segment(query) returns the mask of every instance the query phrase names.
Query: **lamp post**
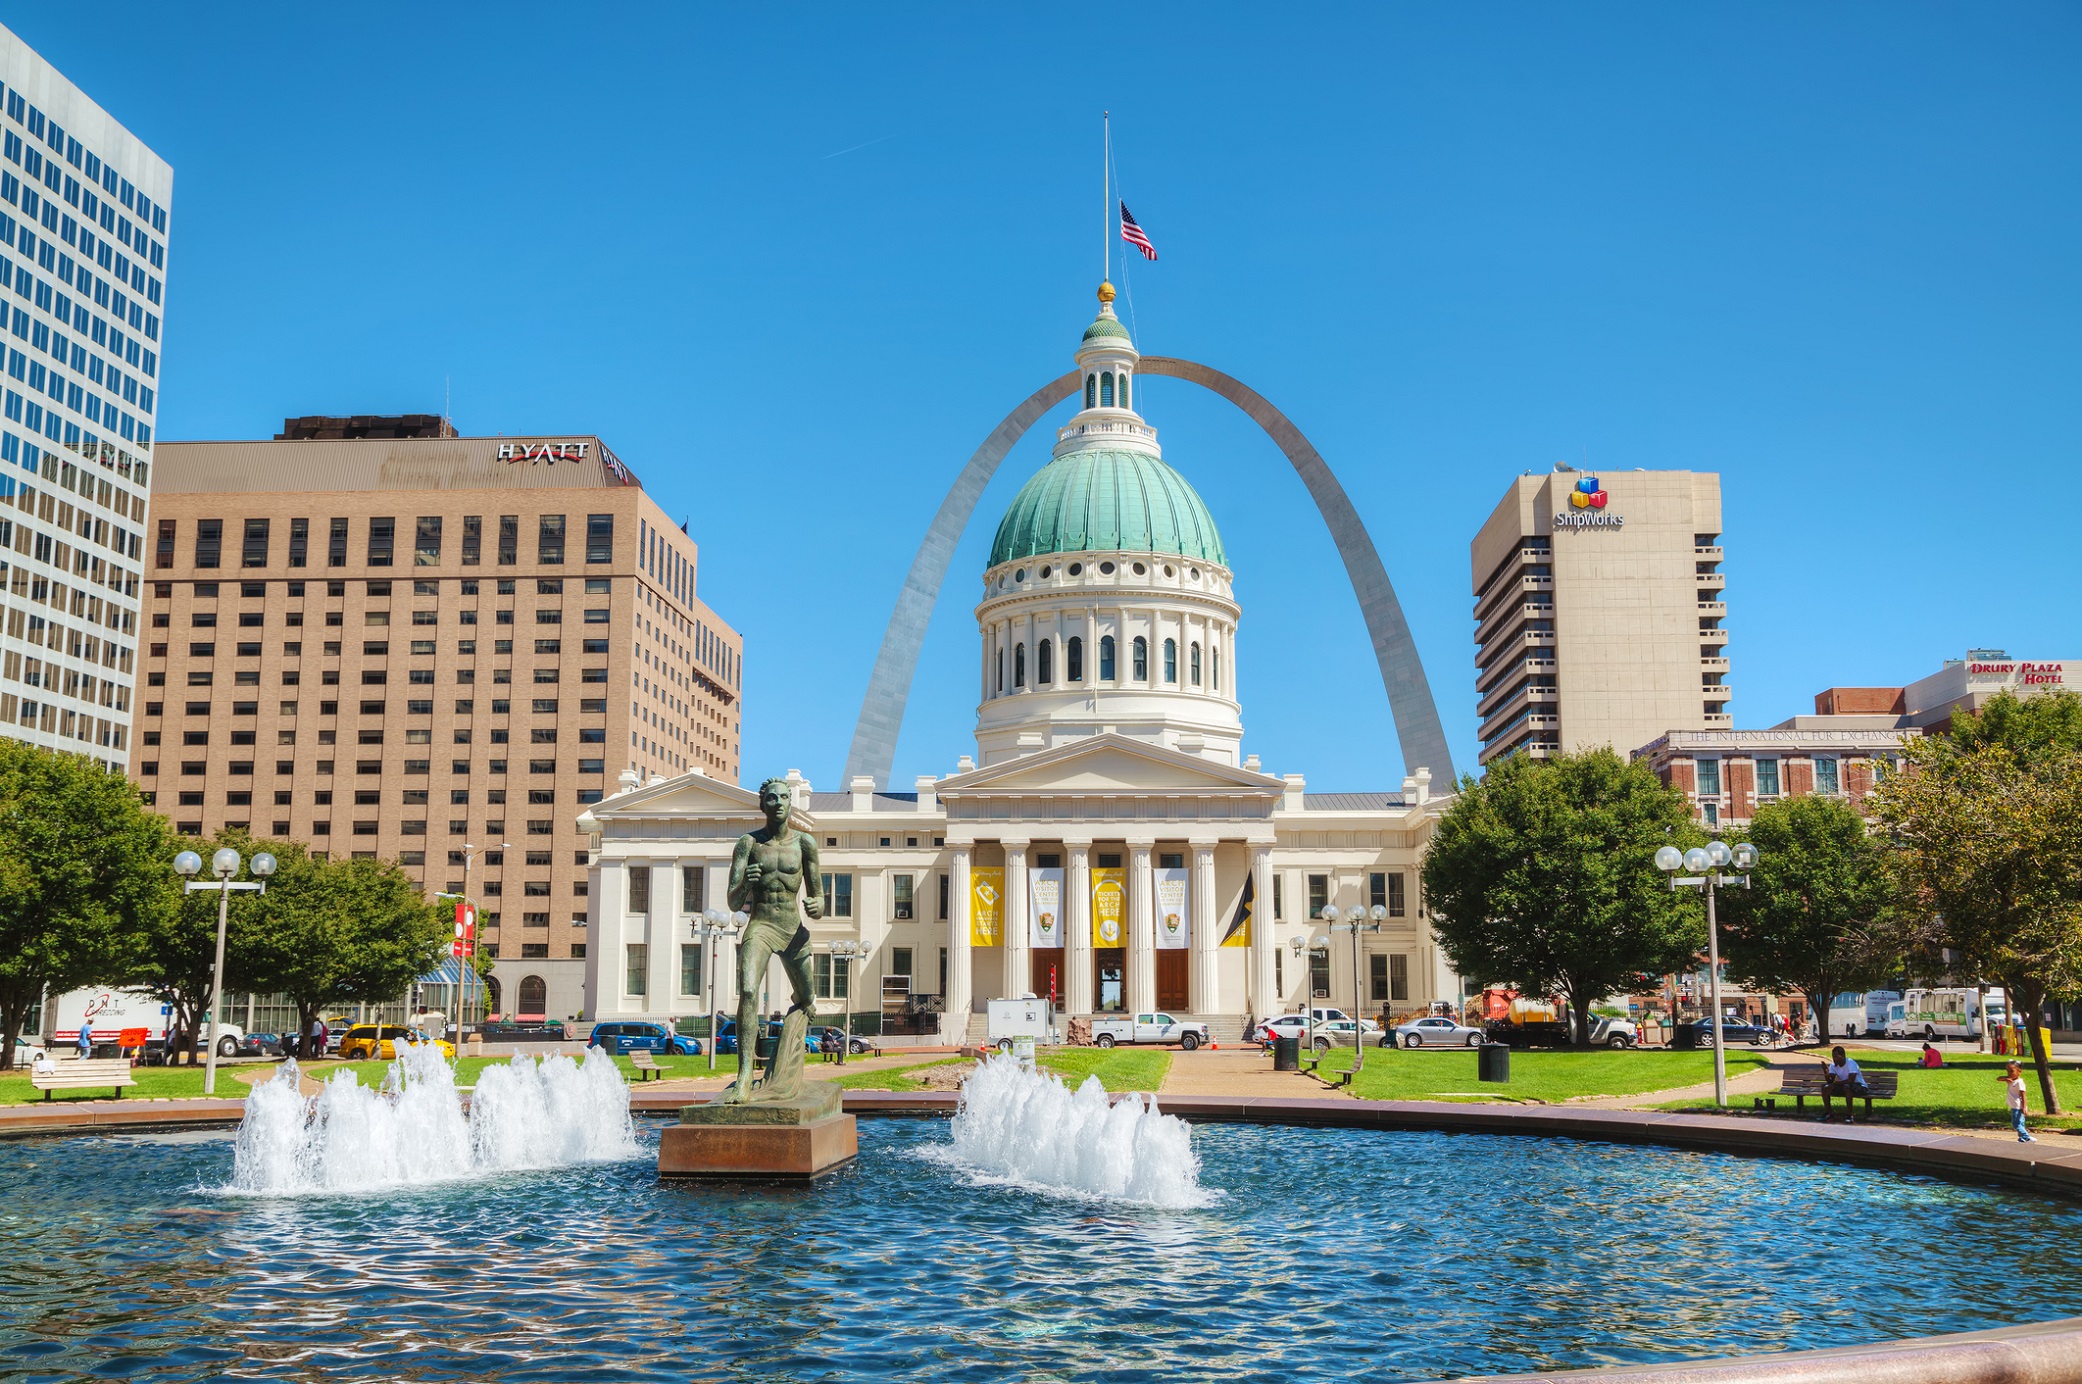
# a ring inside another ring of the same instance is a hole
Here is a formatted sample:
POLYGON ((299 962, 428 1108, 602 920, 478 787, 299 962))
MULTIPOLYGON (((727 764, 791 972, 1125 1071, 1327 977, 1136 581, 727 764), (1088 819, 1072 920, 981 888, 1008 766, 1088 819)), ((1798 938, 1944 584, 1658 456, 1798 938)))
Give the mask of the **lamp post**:
MULTIPOLYGON (((1343 922, 1334 923, 1332 931, 1349 931, 1352 937, 1353 949, 1355 1007, 1353 1013, 1355 1056, 1352 1070, 1355 1077, 1363 1068, 1363 1032, 1360 1022, 1364 1005, 1361 933, 1379 930, 1388 914, 1385 905, 1375 904, 1371 910, 1355 904, 1346 910, 1343 922)), ((1333 917, 1336 909, 1326 906, 1325 917, 1333 917)))
POLYGON ((839 1052, 839 1062, 842 1066, 848 1058, 852 1038, 851 1029, 851 1000, 852 962, 857 958, 865 958, 868 949, 857 941, 842 939, 828 944, 828 949, 833 959, 834 968, 842 962, 847 966, 847 992, 845 998, 845 1023, 842 1030, 843 1037, 839 1052))
POLYGON ((266 879, 277 870, 277 860, 268 852, 258 852, 251 859, 251 871, 259 882, 233 883, 243 863, 237 850, 225 846, 214 853, 209 864, 215 881, 199 881, 193 878, 203 870, 203 858, 195 851, 183 851, 176 856, 173 869, 185 879, 184 892, 218 890, 220 899, 208 1013, 210 1023, 204 1093, 213 1096, 218 1057, 219 1012, 222 1003, 229 893, 233 891, 264 891, 266 879))
POLYGON ((1657 867, 1669 875, 1672 891, 1681 886, 1700 889, 1706 900, 1709 934, 1709 982, 1714 1062, 1715 1101, 1718 1108, 1728 1106, 1717 936, 1716 894, 1717 885, 1739 883, 1746 889, 1750 887, 1749 873, 1759 856, 1755 846, 1745 841, 1732 848, 1716 839, 1704 847, 1695 847, 1683 852, 1670 845, 1659 848, 1654 859, 1657 867), (1731 863, 1740 874, 1721 874, 1731 863), (1677 874, 1680 869, 1692 870, 1691 876, 1677 874))
MULTIPOLYGON (((698 915, 693 937, 703 945, 703 989, 711 1030, 707 1051, 708 1068, 712 1073, 716 1068, 717 1047, 720 1037, 720 1026, 714 1001, 716 982, 714 959, 715 942, 736 937, 750 920, 746 912, 726 913, 719 909, 711 908, 698 915)), ((743 1048, 745 1035, 739 1034, 740 1066, 744 1060, 743 1048)))

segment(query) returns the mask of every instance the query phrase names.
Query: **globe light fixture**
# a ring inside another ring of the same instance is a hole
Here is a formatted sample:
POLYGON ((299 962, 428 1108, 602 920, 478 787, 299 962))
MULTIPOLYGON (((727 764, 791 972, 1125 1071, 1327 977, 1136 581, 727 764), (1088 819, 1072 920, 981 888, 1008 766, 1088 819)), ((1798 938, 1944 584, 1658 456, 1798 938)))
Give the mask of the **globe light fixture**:
POLYGON ((252 875, 262 879, 270 878, 278 870, 278 861, 270 852, 259 852, 252 857, 249 868, 252 875))
POLYGON ((224 847, 217 850, 212 856, 211 865, 212 872, 220 877, 227 878, 237 873, 243 863, 239 854, 234 848, 224 847))
POLYGON ((200 854, 191 850, 179 852, 173 861, 174 871, 185 879, 184 892, 218 891, 219 908, 214 959, 205 1014, 210 1024, 204 1086, 204 1095, 213 1095, 219 1054, 220 1010, 222 1002, 229 896, 232 891, 265 891, 265 879, 276 870, 275 857, 264 852, 255 854, 252 868, 259 882, 239 883, 232 881, 244 862, 236 849, 222 846, 213 853, 209 863, 215 881, 196 880, 204 867, 200 854))
POLYGON ((201 856, 195 851, 182 851, 174 858, 173 867, 178 874, 189 879, 201 872, 203 862, 201 856))
POLYGON ((1667 873, 1674 873, 1684 865, 1684 853, 1674 846, 1666 845, 1656 850, 1655 861, 1657 868, 1667 873))
POLYGON ((1709 853, 1705 848, 1695 847, 1685 852, 1683 863, 1689 869, 1696 873, 1702 873, 1708 870, 1713 863, 1709 853))
POLYGON ((1710 842, 1706 849, 1715 868, 1724 868, 1732 862, 1732 852, 1729 846, 1724 842, 1716 839, 1710 842))
POLYGON ((1654 853, 1655 867, 1669 875, 1672 891, 1680 887, 1699 888, 1705 896, 1708 918, 1710 1013, 1714 1059, 1715 1097, 1717 1106, 1727 1107, 1727 1089, 1717 930, 1717 885, 1738 883, 1749 888, 1748 872, 1760 855, 1753 843, 1743 842, 1732 848, 1717 839, 1704 847, 1695 847, 1680 854, 1674 846, 1664 845, 1654 853), (1731 864, 1744 873, 1725 876, 1718 872, 1731 864), (1680 868, 1689 868, 1692 877, 1679 876, 1680 868))

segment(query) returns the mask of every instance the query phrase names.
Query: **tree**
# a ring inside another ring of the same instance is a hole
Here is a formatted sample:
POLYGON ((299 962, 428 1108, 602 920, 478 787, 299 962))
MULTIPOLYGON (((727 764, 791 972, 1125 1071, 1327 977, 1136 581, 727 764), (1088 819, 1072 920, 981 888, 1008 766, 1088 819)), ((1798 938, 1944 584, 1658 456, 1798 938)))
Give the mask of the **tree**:
MULTIPOLYGON (((158 906, 144 911, 127 943, 119 984, 151 994, 171 1010, 171 1028, 183 1038, 178 1050, 169 1049, 169 1062, 183 1053, 193 1062, 202 1038, 202 1017, 208 1005, 214 964, 219 895, 212 891, 187 891, 183 880, 169 869, 164 872, 163 897, 158 906)), ((230 896, 227 932, 225 989, 252 990, 251 940, 255 926, 255 894, 239 891, 230 896)), ((209 841, 186 839, 173 842, 167 851, 195 850, 207 863, 217 849, 229 846, 248 862, 256 852, 269 851, 281 859, 303 848, 275 842, 256 842, 246 832, 226 830, 209 841)))
MULTIPOLYGON (((1930 946, 1952 952, 1958 969, 2000 980, 2012 1011, 2026 1019, 2046 1113, 2061 1113, 2040 1017, 2049 996, 2082 991, 2082 751, 2062 746, 2056 738, 2019 738, 2023 754, 1992 736, 1969 734, 1962 743, 1911 742, 1906 751, 1912 771, 1890 777, 1872 799, 1896 849, 1895 864, 1904 904, 1929 918, 1930 946)), ((2044 724, 2015 716, 2012 730, 2044 724)))
POLYGON ((164 823, 148 811, 121 771, 102 768, 86 757, 0 739, 0 1025, 0 1067, 12 1067, 18 1036, 42 996, 116 979, 127 935, 142 915, 157 906, 163 878, 172 877, 164 823))
POLYGON ((1480 983, 1506 982, 1532 994, 1561 994, 1569 1004, 1578 1044, 1588 1044, 1590 1008, 1600 998, 1688 965, 1704 944, 1703 914, 1693 894, 1673 892, 1652 859, 1659 846, 1697 844, 1701 839, 1683 795, 1663 785, 1646 765, 1625 763, 1607 748, 1540 761, 1514 757, 1491 765, 1484 780, 1463 779, 1458 797, 1440 821, 1426 856, 1422 880, 1435 931, 1455 970, 1480 983))
POLYGON ((438 909, 422 897, 416 884, 394 862, 370 860, 323 861, 294 846, 287 848, 266 893, 253 901, 250 952, 254 986, 287 995, 298 1007, 300 1037, 328 1004, 356 1001, 388 1002, 405 993, 413 982, 437 964, 451 934, 438 909))
POLYGON ((1862 990, 1886 980, 1898 968, 1904 947, 1903 930, 1890 910, 1893 894, 1883 847, 1871 837, 1867 821, 1850 805, 1831 797, 1803 796, 1771 802, 1757 809, 1746 836, 1760 852, 1747 889, 1723 889, 1718 896, 1721 953, 1732 978, 1742 985, 1769 992, 1799 991, 1817 1017, 1818 1032, 1825 1032, 1831 997, 1845 990, 1862 990))

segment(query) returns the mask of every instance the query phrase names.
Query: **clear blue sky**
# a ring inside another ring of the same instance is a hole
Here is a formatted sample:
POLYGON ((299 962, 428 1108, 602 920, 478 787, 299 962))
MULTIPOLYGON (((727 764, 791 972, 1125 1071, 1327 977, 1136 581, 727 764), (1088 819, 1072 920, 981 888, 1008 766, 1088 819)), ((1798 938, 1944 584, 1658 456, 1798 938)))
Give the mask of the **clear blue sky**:
MULTIPOLYGON (((1899 683, 1976 644, 2041 658, 2082 655, 2073 581, 2082 400, 2082 8, 2045 4, 1232 6, 1058 7, 0 4, 0 17, 175 165, 162 437, 268 437, 290 413, 438 411, 446 378, 465 433, 599 432, 702 544, 701 594, 748 635, 746 776, 796 767, 835 788, 869 666, 916 541, 958 467, 1013 403, 1067 366, 1098 275, 1098 112, 1112 108, 1125 196, 1164 256, 1131 277, 1138 344, 1225 368, 1286 409, 1339 471, 1398 585, 1461 767, 1475 758, 1467 542, 1512 475, 1555 462, 1722 472, 1736 723, 1775 723, 1827 685, 1899 683)), ((1402 767, 1357 609, 1320 521, 1276 451, 1241 415, 1184 383, 1150 382, 1141 403, 1223 527, 1245 612, 1240 677, 1250 749, 1321 788, 1393 787, 1402 767)), ((934 622, 896 770, 946 773, 972 743, 975 585, 997 514, 1047 452, 1031 433, 985 499, 934 622)))

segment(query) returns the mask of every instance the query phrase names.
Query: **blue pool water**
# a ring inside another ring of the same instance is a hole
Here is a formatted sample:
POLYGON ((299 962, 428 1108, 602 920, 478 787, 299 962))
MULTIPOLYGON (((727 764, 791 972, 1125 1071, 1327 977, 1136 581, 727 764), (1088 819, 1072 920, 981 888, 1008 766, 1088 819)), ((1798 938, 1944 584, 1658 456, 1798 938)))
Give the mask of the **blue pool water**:
POLYGON ((637 1159, 359 1196, 235 1197, 211 1191, 231 1175, 230 1136, 193 1133, 0 1144, 0 1375, 10 1379, 813 1380, 1399 1380, 1850 1343, 2064 1316, 2082 1296, 2063 1249, 2082 1234, 2082 1207, 2011 1192, 1836 1166, 1503 1137, 1202 1126, 1192 1134, 1212 1203, 1184 1211, 1125 1207, 979 1182, 931 1152, 950 1140, 942 1120, 862 1120, 859 1164, 810 1190, 660 1184, 653 1174, 657 1125, 642 1126, 637 1159))

